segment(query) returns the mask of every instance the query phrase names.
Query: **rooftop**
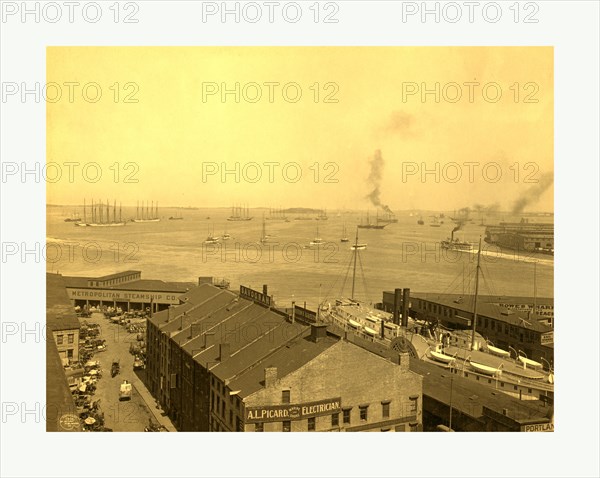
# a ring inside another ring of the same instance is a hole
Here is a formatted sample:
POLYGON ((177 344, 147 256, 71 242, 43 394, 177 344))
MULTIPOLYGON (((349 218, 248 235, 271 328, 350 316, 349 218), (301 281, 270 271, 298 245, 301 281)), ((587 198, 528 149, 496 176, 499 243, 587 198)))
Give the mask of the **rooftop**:
POLYGON ((311 339, 311 329, 307 327, 304 333, 300 336, 277 345, 265 339, 258 341, 237 356, 231 358, 222 364, 215 366, 211 371, 220 378, 230 380, 229 387, 232 391, 239 391, 240 396, 245 397, 259 390, 264 387, 264 369, 268 367, 277 367, 277 379, 284 377, 302 367, 339 341, 339 338, 329 335, 315 342, 311 339))
MULTIPOLYGON (((100 287, 90 287, 87 281, 100 281, 119 276, 126 273, 114 274, 100 278, 75 276, 65 276, 66 287, 73 288, 90 288, 97 289, 99 288, 111 290, 132 290, 150 292, 184 292, 197 285, 192 282, 167 282, 159 280, 143 279, 135 280, 113 285, 108 285, 100 287)), ((129 274, 138 271, 128 271, 129 274)))
MULTIPOLYGON (((533 298, 521 297, 483 296, 478 296, 478 307, 477 311, 479 316, 483 316, 513 325, 544 333, 553 329, 549 326, 542 324, 530 317, 527 311, 516 308, 507 308, 498 304, 504 304, 515 305, 527 303, 533 304, 533 298)), ((474 306, 474 295, 445 294, 435 293, 411 293, 411 300, 419 299, 437 303, 469 314, 466 318, 471 318, 474 306)), ((549 305, 553 305, 553 299, 549 298, 537 298, 537 306, 549 305)))
POLYGON ((423 376, 423 395, 445 404, 449 404, 452 389, 452 407, 464 414, 476 418, 483 417, 483 407, 501 413, 503 409, 507 410, 507 417, 517 422, 526 423, 533 420, 547 418, 553 407, 548 406, 537 400, 520 400, 500 391, 496 391, 484 385, 472 382, 469 379, 454 375, 438 366, 414 359, 410 359, 410 370, 423 376))

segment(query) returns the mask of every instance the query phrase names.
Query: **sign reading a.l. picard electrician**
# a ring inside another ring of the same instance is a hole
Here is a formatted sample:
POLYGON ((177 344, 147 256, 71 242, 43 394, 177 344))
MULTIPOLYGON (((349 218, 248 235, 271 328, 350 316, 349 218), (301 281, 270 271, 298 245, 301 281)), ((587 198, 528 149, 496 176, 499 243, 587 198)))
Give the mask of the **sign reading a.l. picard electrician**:
POLYGON ((292 404, 246 408, 246 423, 269 422, 298 420, 335 413, 341 411, 341 397, 300 404, 292 404))

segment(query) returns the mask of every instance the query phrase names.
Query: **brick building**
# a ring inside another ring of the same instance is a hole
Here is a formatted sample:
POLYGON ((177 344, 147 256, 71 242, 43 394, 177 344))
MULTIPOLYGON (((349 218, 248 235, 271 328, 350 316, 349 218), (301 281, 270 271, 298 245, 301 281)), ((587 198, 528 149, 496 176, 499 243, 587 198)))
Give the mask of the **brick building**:
MULTIPOLYGON (((535 316, 533 310, 534 299, 530 297, 506 297, 485 295, 478 297, 478 315, 476 327, 477 332, 496 346, 506 350, 512 349, 513 356, 520 351, 525 353, 528 358, 544 363, 544 367, 553 366, 553 327, 549 326, 554 323, 553 298, 536 298, 535 316)), ((461 296, 457 294, 423 293, 412 293, 410 297, 409 314, 413 318, 443 325, 453 329, 471 329, 473 317, 474 296, 461 296)), ((390 312, 394 311, 394 292, 385 291, 383 295, 382 309, 390 312)))
POLYGON ((241 286, 239 294, 203 283, 182 296, 183 304, 155 314, 148 322, 146 382, 150 391, 158 400, 181 431, 413 431, 421 429, 422 415, 422 377, 409 370, 408 355, 398 356, 396 362, 375 355, 327 330, 327 326, 300 321, 300 308, 289 314, 271 309, 271 299, 265 286, 262 293, 241 286))

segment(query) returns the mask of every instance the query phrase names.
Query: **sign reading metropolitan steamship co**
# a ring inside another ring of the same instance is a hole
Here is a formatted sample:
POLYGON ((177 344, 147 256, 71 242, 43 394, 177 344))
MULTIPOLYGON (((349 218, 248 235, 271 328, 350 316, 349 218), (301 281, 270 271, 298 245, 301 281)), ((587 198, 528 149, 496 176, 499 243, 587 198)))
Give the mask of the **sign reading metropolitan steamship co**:
POLYGON ((173 304, 179 304, 179 295, 182 293, 174 293, 148 292, 129 290, 97 289, 87 289, 69 288, 68 290, 70 299, 117 301, 149 302, 152 300, 155 302, 173 304))
POLYGON ((293 420, 300 420, 313 417, 335 413, 341 410, 341 397, 324 400, 299 404, 291 404, 271 406, 255 407, 250 407, 246 408, 246 423, 267 422, 271 422, 293 420))

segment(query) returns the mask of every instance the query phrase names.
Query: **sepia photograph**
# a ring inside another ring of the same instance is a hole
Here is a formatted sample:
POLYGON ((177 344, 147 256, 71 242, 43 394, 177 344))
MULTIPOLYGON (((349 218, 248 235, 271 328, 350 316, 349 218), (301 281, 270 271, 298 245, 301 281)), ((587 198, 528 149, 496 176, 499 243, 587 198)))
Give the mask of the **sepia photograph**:
POLYGON ((496 2, 361 0, 262 1, 128 0, 70 2, 1 0, 0 7, 0 476, 10 478, 196 477, 301 478, 421 477, 460 478, 519 476, 551 478, 600 476, 599 394, 600 186, 600 2, 551 0, 496 2))
POLYGON ((47 105, 47 175, 57 179, 47 185, 47 319, 56 343, 49 343, 48 400, 72 409, 46 424, 51 431, 237 432, 446 432, 471 431, 552 432, 554 428, 554 262, 553 49, 548 47, 100 47, 48 47, 47 56, 48 94, 63 98, 47 105))

